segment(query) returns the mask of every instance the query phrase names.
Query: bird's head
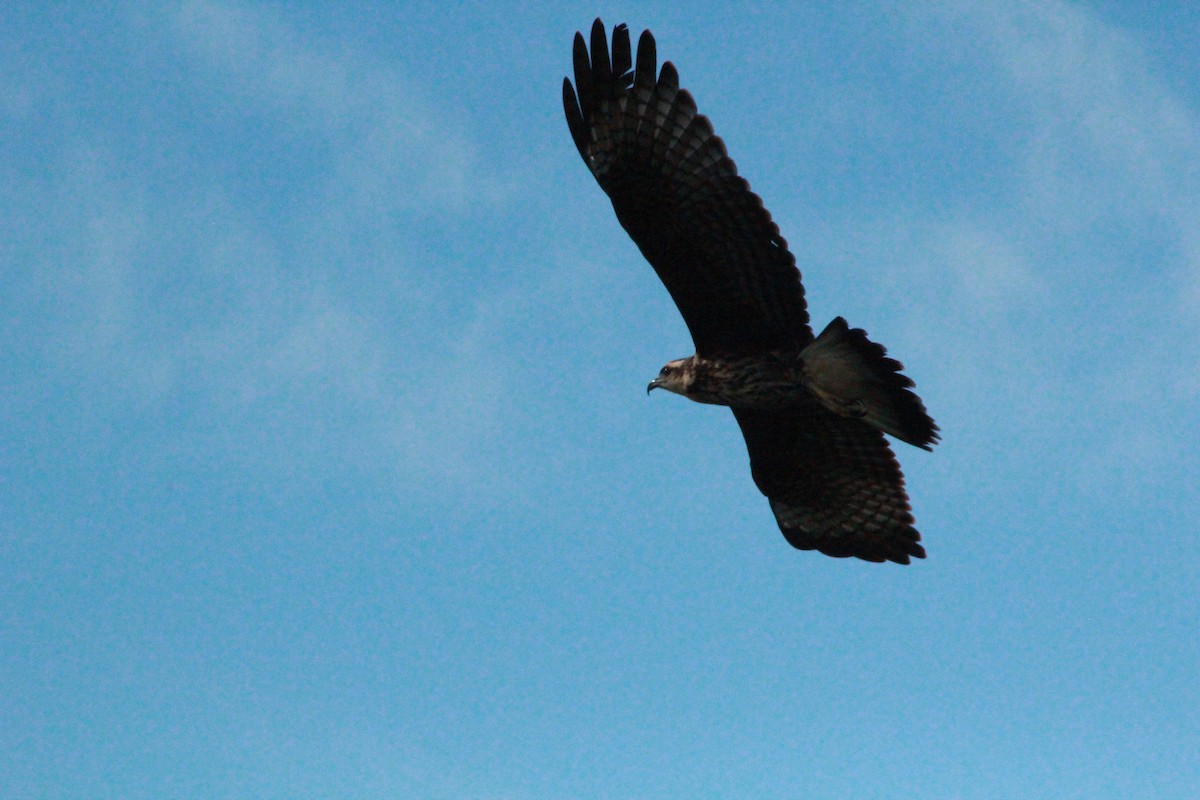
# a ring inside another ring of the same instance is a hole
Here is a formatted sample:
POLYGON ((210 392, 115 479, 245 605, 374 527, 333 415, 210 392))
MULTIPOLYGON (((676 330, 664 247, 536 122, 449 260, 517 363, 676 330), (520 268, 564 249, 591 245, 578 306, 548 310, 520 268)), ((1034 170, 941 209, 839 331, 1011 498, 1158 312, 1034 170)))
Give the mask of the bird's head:
POLYGON ((694 357, 671 361, 663 366, 658 375, 647 387, 647 395, 652 389, 661 388, 682 395, 686 396, 694 380, 694 357))

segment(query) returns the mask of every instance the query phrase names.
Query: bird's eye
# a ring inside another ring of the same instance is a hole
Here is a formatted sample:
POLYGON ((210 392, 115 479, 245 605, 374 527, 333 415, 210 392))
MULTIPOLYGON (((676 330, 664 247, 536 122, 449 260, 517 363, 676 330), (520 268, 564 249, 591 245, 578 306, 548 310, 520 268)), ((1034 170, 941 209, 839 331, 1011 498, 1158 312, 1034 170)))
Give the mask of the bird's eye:
POLYGON ((670 373, 670 369, 668 366, 664 366, 660 371, 660 377, 665 377, 670 373))

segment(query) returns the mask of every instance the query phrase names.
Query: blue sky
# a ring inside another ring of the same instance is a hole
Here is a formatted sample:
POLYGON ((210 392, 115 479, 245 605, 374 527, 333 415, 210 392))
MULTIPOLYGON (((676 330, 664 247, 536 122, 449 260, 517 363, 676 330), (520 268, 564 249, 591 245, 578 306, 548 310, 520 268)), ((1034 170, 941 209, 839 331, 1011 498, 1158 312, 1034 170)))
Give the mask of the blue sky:
POLYGON ((1200 11, 1183 4, 1063 3, 780 4, 259 4, 210 1, 61 6, 9 3, 0 14, 0 365, 0 795, 12 798, 1012 798, 1195 798, 1200 791, 1200 553, 1197 546, 1200 403, 1200 11), (573 33, 597 16, 653 32, 796 252, 817 326, 841 313, 904 361, 945 437, 932 455, 898 445, 929 559, 906 568, 835 560, 788 548, 750 478, 743 443, 729 412, 643 391, 663 361, 691 353, 685 326, 574 152, 559 105, 573 33))

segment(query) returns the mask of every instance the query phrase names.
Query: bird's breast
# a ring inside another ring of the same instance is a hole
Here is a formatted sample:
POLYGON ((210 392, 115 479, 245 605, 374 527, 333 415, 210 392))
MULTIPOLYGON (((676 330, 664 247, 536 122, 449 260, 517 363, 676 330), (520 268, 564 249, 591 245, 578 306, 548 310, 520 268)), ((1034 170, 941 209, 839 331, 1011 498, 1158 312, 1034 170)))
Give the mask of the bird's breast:
POLYGON ((773 356, 727 359, 707 359, 697 364, 694 378, 687 394, 689 399, 703 403, 750 409, 780 409, 811 401, 811 395, 804 382, 797 361, 773 356))

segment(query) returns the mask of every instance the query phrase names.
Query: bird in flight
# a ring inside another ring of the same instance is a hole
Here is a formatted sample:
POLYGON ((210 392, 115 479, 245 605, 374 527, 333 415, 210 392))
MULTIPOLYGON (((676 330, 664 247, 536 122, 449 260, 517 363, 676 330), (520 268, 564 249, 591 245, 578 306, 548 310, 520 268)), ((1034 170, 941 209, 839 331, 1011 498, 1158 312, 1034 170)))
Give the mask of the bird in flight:
POLYGON ((573 52, 575 83, 564 78, 563 102, 570 133, 583 160, 612 203, 618 219, 659 276, 677 306, 694 340, 695 355, 668 362, 646 389, 665 389, 697 402, 730 406, 746 440, 753 480, 768 500, 782 533, 792 546, 833 556, 902 564, 925 556, 906 495, 903 476, 884 434, 927 450, 939 439, 938 430, 896 359, 838 316, 814 339, 796 260, 760 199, 738 173, 722 142, 687 91, 680 89, 677 71, 668 60, 656 74, 656 43, 649 30, 641 34, 634 63, 627 26, 614 28, 611 55, 602 21, 595 20, 589 43, 577 32, 573 52))

